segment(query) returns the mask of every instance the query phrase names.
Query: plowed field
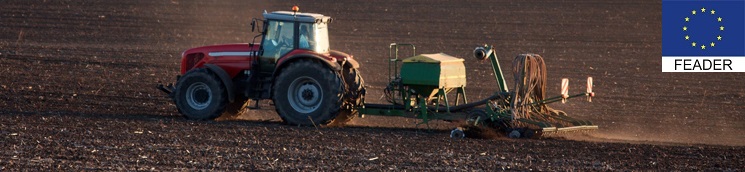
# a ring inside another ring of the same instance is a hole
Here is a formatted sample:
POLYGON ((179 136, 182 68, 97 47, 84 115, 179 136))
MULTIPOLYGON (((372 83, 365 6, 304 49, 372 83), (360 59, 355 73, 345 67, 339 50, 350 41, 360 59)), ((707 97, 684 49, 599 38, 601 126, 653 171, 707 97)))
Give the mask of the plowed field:
POLYGON ((618 170, 741 171, 745 166, 745 96, 744 75, 737 73, 662 73, 660 68, 661 46, 661 2, 644 0, 620 1, 490 1, 486 0, 446 1, 405 0, 401 1, 300 1, 278 2, 234 0, 208 1, 14 0, 1 0, 0 5, 0 94, 0 171, 162 170, 167 171, 200 170, 242 171, 246 170, 401 171, 464 171, 527 170, 560 171, 618 170), (331 48, 352 54, 361 62, 363 75, 368 84, 368 102, 383 103, 381 90, 386 86, 388 45, 393 42, 416 43, 418 53, 443 53, 465 58, 468 71, 467 94, 472 101, 483 98, 497 90, 489 64, 471 59, 473 47, 487 43, 495 46, 509 83, 513 83, 510 64, 518 53, 537 53, 546 58, 549 74, 549 95, 558 95, 560 78, 571 78, 574 94, 582 90, 585 77, 594 76, 597 95, 590 104, 580 98, 552 106, 578 118, 591 120, 600 126, 599 131, 540 139, 450 139, 448 129, 454 125, 446 122, 433 123, 430 130, 414 126, 417 120, 388 117, 368 117, 355 120, 346 128, 318 128, 281 125, 269 101, 261 102, 262 109, 248 111, 238 118, 213 121, 190 121, 181 117, 169 99, 153 87, 159 82, 173 82, 178 73, 181 51, 203 45, 251 41, 250 19, 260 18, 263 11, 289 10, 292 5, 299 5, 302 11, 321 13, 335 18, 330 27, 331 48))

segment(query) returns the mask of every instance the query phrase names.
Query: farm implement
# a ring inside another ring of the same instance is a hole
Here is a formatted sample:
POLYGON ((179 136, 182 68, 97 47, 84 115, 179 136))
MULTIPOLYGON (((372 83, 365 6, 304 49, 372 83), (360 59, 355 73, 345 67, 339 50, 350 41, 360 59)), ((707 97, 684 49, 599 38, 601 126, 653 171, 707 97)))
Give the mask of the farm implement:
MULTIPOLYGON (((532 137, 555 132, 598 129, 591 122, 570 117, 564 112, 550 108, 547 104, 578 97, 593 97, 592 78, 588 78, 587 91, 579 94, 568 95, 568 79, 562 79, 562 95, 546 98, 546 69, 542 56, 535 54, 520 54, 513 61, 514 90, 509 90, 493 47, 487 45, 474 49, 474 55, 477 59, 490 61, 494 74, 498 91, 482 100, 469 102, 466 96, 466 74, 464 59, 453 57, 446 54, 416 54, 416 47, 412 44, 391 43, 389 47, 388 68, 389 82, 384 91, 387 104, 365 103, 366 88, 359 72, 359 64, 352 55, 330 49, 327 26, 331 21, 330 17, 319 14, 298 12, 296 5, 292 11, 280 11, 263 14, 264 19, 255 19, 251 22, 252 30, 259 32, 252 43, 215 45, 189 49, 182 54, 180 74, 175 84, 161 85, 156 86, 171 97, 179 112, 189 119, 210 120, 223 115, 236 115, 243 108, 257 108, 260 100, 272 100, 278 114, 286 124, 307 126, 316 125, 342 125, 355 117, 367 115, 397 116, 421 119, 421 124, 426 124, 432 120, 465 121, 471 126, 484 127, 500 131, 513 138, 532 137), (399 50, 403 48, 410 48, 412 55, 405 58, 399 58, 399 50), (261 38, 260 43, 256 43, 256 38, 261 38)), ((465 137, 463 129, 457 128, 451 132, 451 137, 465 137)))
MULTIPOLYGON (((496 54, 491 46, 485 45, 474 50, 474 58, 481 60, 487 60, 491 63, 495 78, 498 91, 485 99, 468 103, 465 92, 466 78, 465 67, 462 59, 443 54, 415 54, 415 45, 394 43, 390 45, 389 70, 389 85, 384 89, 385 97, 390 104, 373 104, 365 103, 358 109, 361 114, 372 115, 395 116, 418 118, 423 121, 419 124, 425 124, 431 120, 466 121, 470 125, 492 128, 506 133, 512 138, 531 137, 548 133, 582 130, 593 130, 599 128, 589 121, 576 119, 568 116, 565 112, 548 107, 547 104, 566 100, 570 98, 585 97, 589 100, 594 96, 592 89, 592 78, 588 78, 587 92, 572 95, 568 95, 568 79, 563 79, 562 95, 545 98, 546 72, 542 57, 536 54, 522 54, 517 56, 513 65, 513 69, 516 86, 514 91, 509 91, 496 54), (398 51, 401 46, 410 47, 415 55, 404 59, 398 59, 398 51), (455 97, 454 101, 447 96, 454 91, 455 97)), ((452 137, 464 137, 464 131, 460 127, 452 132, 452 137)))

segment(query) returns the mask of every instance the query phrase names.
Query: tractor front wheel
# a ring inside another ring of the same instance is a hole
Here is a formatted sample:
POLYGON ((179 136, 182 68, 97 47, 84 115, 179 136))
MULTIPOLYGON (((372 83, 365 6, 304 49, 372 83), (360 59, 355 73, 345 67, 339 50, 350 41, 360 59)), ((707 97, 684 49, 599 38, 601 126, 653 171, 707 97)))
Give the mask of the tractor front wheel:
POLYGON ((195 69, 187 73, 182 77, 180 78, 175 87, 173 100, 179 110, 187 119, 202 120, 210 120, 220 116, 225 109, 228 102, 227 97, 227 92, 221 81, 211 71, 201 68, 203 69, 195 69))
POLYGON ((276 110, 282 119, 288 124, 308 126, 317 125, 323 125, 327 124, 339 114, 343 100, 343 84, 340 78, 336 73, 319 63, 307 60, 293 62, 283 70, 276 79, 273 89, 273 99, 276 110))

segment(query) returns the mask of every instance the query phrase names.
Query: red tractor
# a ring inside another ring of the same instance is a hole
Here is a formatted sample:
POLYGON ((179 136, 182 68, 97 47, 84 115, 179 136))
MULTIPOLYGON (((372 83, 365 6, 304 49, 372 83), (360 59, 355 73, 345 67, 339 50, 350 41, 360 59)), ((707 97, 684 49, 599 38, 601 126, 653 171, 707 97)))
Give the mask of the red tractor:
POLYGON ((286 123, 294 125, 322 125, 346 122, 358 114, 355 108, 362 103, 365 92, 362 79, 358 71, 359 65, 351 55, 330 49, 327 26, 331 21, 330 17, 319 14, 298 12, 298 7, 293 7, 293 11, 280 11, 263 14, 264 20, 254 19, 251 23, 253 32, 257 30, 261 33, 255 37, 253 43, 216 45, 193 48, 185 51, 182 55, 180 74, 175 85, 158 85, 159 89, 169 94, 178 109, 186 118, 198 120, 210 120, 225 114, 238 114, 249 99, 255 102, 252 108, 257 108, 260 100, 271 99, 279 115, 286 123), (254 42, 257 37, 261 37, 260 45, 254 42))

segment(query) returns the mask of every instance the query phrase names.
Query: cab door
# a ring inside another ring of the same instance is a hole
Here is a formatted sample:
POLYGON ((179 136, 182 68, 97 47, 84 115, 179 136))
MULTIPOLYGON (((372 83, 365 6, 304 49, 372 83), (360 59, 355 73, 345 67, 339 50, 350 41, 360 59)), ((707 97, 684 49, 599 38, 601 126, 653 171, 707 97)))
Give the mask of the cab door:
POLYGON ((286 21, 275 21, 271 20, 268 21, 267 32, 262 42, 263 53, 261 55, 261 59, 276 63, 277 59, 278 59, 292 50, 295 49, 296 41, 294 36, 295 30, 295 23, 286 21))

